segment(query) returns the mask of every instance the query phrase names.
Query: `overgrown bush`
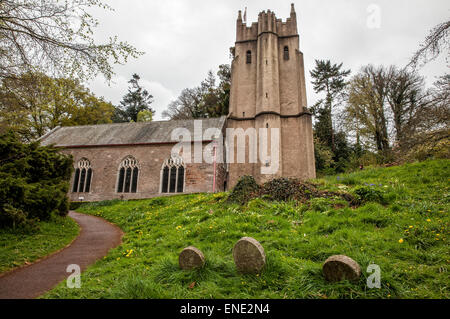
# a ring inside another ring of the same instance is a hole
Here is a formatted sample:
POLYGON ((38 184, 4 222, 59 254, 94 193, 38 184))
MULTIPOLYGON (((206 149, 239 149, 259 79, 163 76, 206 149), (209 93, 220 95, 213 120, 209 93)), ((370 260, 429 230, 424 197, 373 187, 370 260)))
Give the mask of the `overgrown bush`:
POLYGON ((375 185, 370 185, 368 186, 359 186, 354 189, 354 193, 357 195, 360 202, 377 202, 383 204, 385 204, 386 201, 384 197, 384 192, 380 189, 374 186, 375 185))
POLYGON ((69 209, 71 210, 75 210, 79 208, 84 202, 78 201, 71 201, 69 204, 69 209))
POLYGON ((19 229, 25 232, 31 232, 35 230, 39 229, 37 222, 37 218, 28 218, 27 214, 23 211, 12 206, 8 204, 3 207, 3 211, 0 215, 0 225, 4 222, 10 223, 13 229, 19 229))
POLYGON ((418 160, 418 161, 422 161, 433 158, 440 159, 450 159, 450 139, 448 136, 450 134, 450 130, 447 130, 447 134, 447 138, 438 139, 431 136, 427 139, 425 139, 420 143, 409 148, 404 152, 405 154, 400 153, 399 156, 403 155, 403 160, 407 162, 418 160))
POLYGON ((333 157, 333 153, 331 149, 317 138, 316 136, 314 139, 314 146, 315 164, 317 171, 321 171, 329 169, 334 170, 330 168, 334 164, 333 157))
POLYGON ((72 167, 72 160, 70 156, 59 153, 57 149, 50 147, 42 147, 36 142, 27 144, 21 143, 13 132, 9 132, 0 136, 0 228, 9 227, 20 227, 41 220, 48 220, 54 214, 63 216, 67 214, 69 203, 67 194, 72 167))
POLYGON ((238 182, 228 198, 228 201, 243 204, 247 203, 251 199, 259 197, 270 200, 282 202, 293 200, 305 203, 312 198, 341 198, 346 201, 351 205, 356 205, 358 201, 351 194, 344 192, 339 192, 321 191, 313 184, 307 182, 303 182, 297 179, 291 178, 279 178, 273 179, 265 183, 261 187, 257 184, 253 177, 249 176, 243 176, 238 182))
POLYGON ((267 195, 274 200, 279 201, 285 201, 295 199, 299 200, 302 199, 309 199, 313 195, 317 193, 317 191, 314 186, 307 183, 303 183, 296 179, 288 178, 277 178, 263 184, 262 189, 262 193, 267 195))
POLYGON ((246 175, 241 177, 240 178, 228 198, 228 202, 238 203, 242 205, 246 203, 251 199, 257 196, 260 190, 260 186, 256 183, 255 179, 251 176, 246 175))

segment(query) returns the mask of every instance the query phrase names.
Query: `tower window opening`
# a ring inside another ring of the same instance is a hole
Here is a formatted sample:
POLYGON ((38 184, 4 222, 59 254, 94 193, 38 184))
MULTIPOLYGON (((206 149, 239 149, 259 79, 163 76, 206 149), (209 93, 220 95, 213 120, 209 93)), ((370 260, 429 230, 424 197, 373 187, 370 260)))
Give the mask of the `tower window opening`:
POLYGON ((284 49, 284 60, 289 60, 289 50, 288 46, 285 46, 284 49))
POLYGON ((267 122, 266 124, 266 128, 269 128, 269 124, 267 122))
POLYGON ((266 91, 265 95, 267 99, 268 97, 268 93, 266 91))
POLYGON ((252 54, 250 50, 249 49, 246 53, 246 64, 251 64, 252 60, 252 54))

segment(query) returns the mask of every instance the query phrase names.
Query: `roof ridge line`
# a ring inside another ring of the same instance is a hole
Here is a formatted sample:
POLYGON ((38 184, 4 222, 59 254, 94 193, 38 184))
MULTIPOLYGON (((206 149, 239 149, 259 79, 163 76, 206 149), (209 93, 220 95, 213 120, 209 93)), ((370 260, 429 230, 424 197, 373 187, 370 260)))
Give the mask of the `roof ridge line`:
MULTIPOLYGON (((60 126, 55 128, 70 128, 89 127, 97 126, 114 125, 128 125, 137 124, 141 125, 155 123, 177 122, 184 121, 192 121, 199 120, 203 121, 206 120, 215 119, 219 120, 224 117, 227 118, 225 117, 227 116, 223 115, 219 117, 201 118, 180 119, 170 120, 160 120, 156 121, 136 122, 130 122, 110 123, 106 123, 90 124, 82 125, 64 126, 60 126)), ((49 133, 53 131, 53 130, 49 132, 47 133, 49 133)))

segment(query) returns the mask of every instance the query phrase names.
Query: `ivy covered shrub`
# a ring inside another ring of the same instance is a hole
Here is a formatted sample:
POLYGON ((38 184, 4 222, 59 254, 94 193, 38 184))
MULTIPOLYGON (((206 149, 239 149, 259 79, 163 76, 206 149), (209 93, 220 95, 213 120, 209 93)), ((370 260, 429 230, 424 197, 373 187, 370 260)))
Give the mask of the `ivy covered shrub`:
POLYGON ((231 192, 228 198, 229 202, 237 203, 242 205, 246 203, 251 199, 256 197, 259 195, 260 187, 252 176, 245 175, 245 176, 240 177, 236 185, 231 192))
POLYGON ((229 196, 228 201, 241 204, 242 205, 253 199, 258 197, 262 199, 283 202, 290 201, 292 200, 304 203, 308 202, 311 198, 327 198, 340 199, 345 201, 352 205, 357 205, 358 201, 354 196, 346 192, 333 192, 320 190, 313 184, 307 182, 303 182, 297 179, 291 178, 279 178, 273 179, 265 183, 261 186, 258 185, 252 176, 244 176, 241 177, 229 196))
POLYGON ((49 220, 53 214, 63 216, 68 213, 69 203, 67 195, 72 168, 72 160, 71 156, 61 154, 54 147, 44 147, 35 142, 26 144, 21 142, 13 132, 9 132, 0 136, 0 228, 21 226, 41 220, 49 220))
POLYGON ((319 193, 314 185, 302 182, 300 180, 291 178, 277 178, 269 181, 263 184, 262 189, 262 193, 269 196, 273 200, 279 201, 298 200, 306 200, 314 196, 317 196, 319 193))

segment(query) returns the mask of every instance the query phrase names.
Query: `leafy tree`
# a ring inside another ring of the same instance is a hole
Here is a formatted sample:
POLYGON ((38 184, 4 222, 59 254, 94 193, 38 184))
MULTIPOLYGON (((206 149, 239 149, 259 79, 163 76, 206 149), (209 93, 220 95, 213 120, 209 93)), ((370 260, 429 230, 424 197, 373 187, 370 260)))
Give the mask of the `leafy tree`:
POLYGON ((137 122, 151 122, 153 119, 153 112, 149 110, 142 110, 144 111, 140 111, 137 116, 137 122))
POLYGON ((40 73, 24 73, 20 77, 4 79, 0 85, 0 126, 4 131, 11 129, 19 133, 22 138, 29 141, 38 138, 57 126, 66 126, 91 124, 110 123, 114 107, 109 103, 95 96, 76 79, 60 78, 52 78, 40 73))
POLYGON ((228 64, 219 65, 219 69, 217 73, 219 80, 219 84, 217 89, 218 101, 218 107, 216 111, 217 116, 228 115, 229 111, 230 90, 231 88, 231 66, 228 64))
POLYGON ((186 119, 197 118, 201 118, 205 117, 205 114, 200 106, 201 100, 201 95, 199 92, 199 88, 187 88, 183 89, 178 98, 169 104, 167 110, 162 112, 163 117, 167 117, 172 120, 186 119))
POLYGON ((318 171, 323 171, 330 168, 334 163, 333 158, 333 153, 330 148, 319 139, 316 137, 314 137, 314 146, 315 162, 315 166, 318 171))
POLYGON ((199 96, 200 103, 199 103, 198 107, 200 111, 201 117, 211 117, 211 115, 217 113, 218 101, 218 97, 216 93, 216 78, 213 72, 210 70, 208 73, 206 78, 201 82, 200 86, 197 91, 197 93, 199 96))
POLYGON ((370 139, 374 142, 376 150, 383 158, 387 159, 390 154, 390 149, 388 131, 388 125, 385 110, 385 103, 387 99, 389 80, 386 69, 382 66, 376 68, 371 65, 362 68, 360 72, 350 81, 348 103, 346 107, 346 118, 352 121, 356 121, 359 129, 358 135, 370 139))
POLYGON ((345 110, 345 115, 347 131, 356 131, 358 139, 362 138, 370 143, 364 147, 374 146, 383 161, 389 161, 394 154, 400 160, 413 149, 421 145, 430 145, 427 149, 432 150, 435 144, 449 138, 450 110, 449 104, 450 88, 450 76, 445 76, 435 83, 435 87, 429 91, 425 90, 424 79, 413 70, 401 69, 394 66, 387 67, 381 66, 376 68, 370 65, 363 68, 350 82, 348 104, 345 110))
POLYGON ((120 103, 120 106, 116 108, 115 113, 113 120, 115 122, 138 122, 138 115, 141 111, 141 119, 152 119, 154 112, 150 106, 153 101, 153 96, 146 90, 140 86, 139 82, 140 78, 138 74, 133 74, 131 79, 127 82, 131 84, 128 89, 128 93, 125 95, 120 103), (149 116, 149 111, 153 115, 149 116))
POLYGON ((39 146, 37 142, 22 144, 14 132, 10 131, 0 136, 0 228, 7 227, 31 227, 39 220, 47 220, 54 214, 65 216, 68 210, 68 200, 67 195, 73 162, 71 156, 62 154, 56 148, 39 146))
POLYGON ((163 117, 167 117, 171 119, 183 119, 196 118, 217 117, 228 114, 229 106, 229 101, 231 81, 231 68, 227 63, 219 66, 217 74, 219 78, 219 83, 216 87, 216 78, 211 70, 209 71, 207 76, 198 87, 184 89, 178 98, 169 104, 168 109, 163 112, 163 117))
POLYGON ((397 147, 402 147, 409 137, 414 134, 420 124, 421 118, 420 114, 425 107, 426 109, 428 102, 428 95, 424 88, 425 86, 423 77, 419 76, 415 71, 409 71, 406 69, 401 69, 391 66, 385 75, 387 78, 387 99, 389 110, 392 115, 392 120, 395 131, 395 139, 397 147))
POLYGON ((23 72, 38 71, 48 72, 59 77, 64 76, 77 76, 82 79, 92 78, 98 74, 104 75, 106 79, 110 80, 113 73, 113 65, 126 62, 129 57, 136 57, 142 54, 126 42, 118 41, 116 37, 111 37, 107 43, 95 43, 93 36, 93 30, 99 22, 87 11, 97 8, 113 10, 108 6, 104 4, 99 0, 68 0, 64 1, 52 0, 1 0, 0 5, 0 78, 17 77, 23 72))
POLYGON ((317 108, 314 112, 315 116, 314 131, 315 136, 319 139, 332 150, 334 146, 334 132, 332 122, 332 114, 330 109, 324 107, 322 108, 317 108))
POLYGON ((310 72, 313 82, 312 80, 313 87, 316 93, 325 92, 325 98, 318 101, 313 108, 313 113, 319 117, 315 129, 316 135, 331 148, 334 153, 335 147, 333 123, 332 116, 333 108, 336 104, 338 99, 342 94, 346 85, 345 78, 350 74, 350 70, 342 70, 342 64, 331 64, 330 60, 315 60, 316 65, 314 70, 310 72))
POLYGON ((400 145, 399 151, 399 155, 408 159, 417 159, 422 160, 432 156, 446 158, 450 158, 450 75, 444 75, 439 78, 431 89, 427 93, 427 103, 424 103, 415 113, 415 117, 410 120, 413 130, 408 129, 408 135, 400 145))

